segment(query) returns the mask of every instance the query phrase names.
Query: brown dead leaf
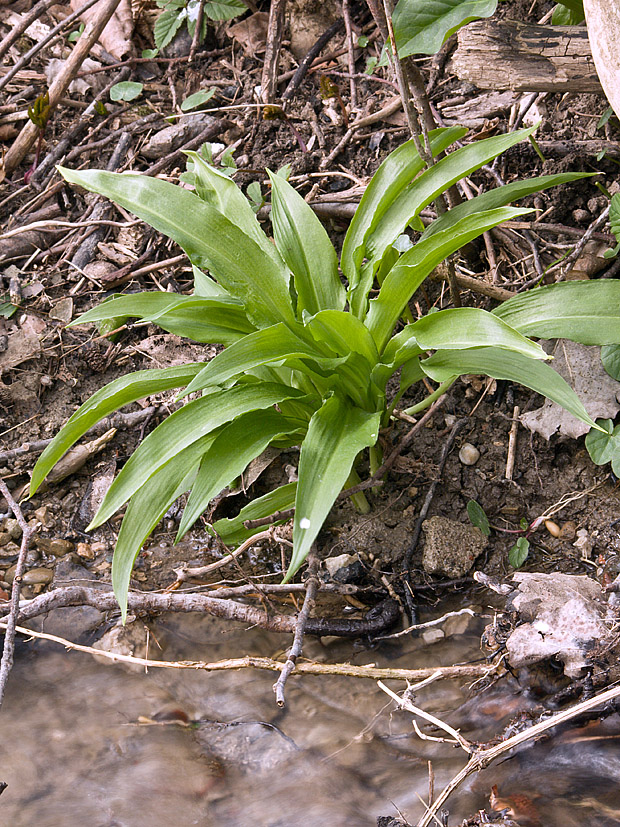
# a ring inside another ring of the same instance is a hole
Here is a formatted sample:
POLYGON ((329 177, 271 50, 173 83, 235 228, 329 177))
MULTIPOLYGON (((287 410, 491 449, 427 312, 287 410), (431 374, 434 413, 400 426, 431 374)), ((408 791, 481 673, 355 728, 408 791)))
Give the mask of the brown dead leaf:
POLYGON ((246 19, 230 26, 227 30, 228 35, 237 41, 241 46, 246 55, 252 56, 265 51, 267 36, 269 14, 264 12, 256 12, 246 19))
MULTIPOLYGON (((131 38, 133 33, 134 24, 130 0, 120 0, 119 5, 98 40, 107 52, 119 60, 132 52, 131 38)), ((99 3, 84 12, 82 17, 85 24, 98 15, 99 3)), ((84 4, 84 0, 71 0, 71 7, 73 11, 79 10, 84 4)))

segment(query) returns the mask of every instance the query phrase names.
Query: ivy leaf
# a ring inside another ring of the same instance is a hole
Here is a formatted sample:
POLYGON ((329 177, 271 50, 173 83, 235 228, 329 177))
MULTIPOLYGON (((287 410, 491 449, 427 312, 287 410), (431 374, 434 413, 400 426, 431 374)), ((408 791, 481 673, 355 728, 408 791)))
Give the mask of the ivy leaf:
POLYGON ((476 500, 469 500, 467 504, 467 510, 470 521, 476 527, 486 536, 490 536, 490 528, 488 518, 485 512, 476 500))
POLYGON ((516 569, 521 567, 529 555, 529 541, 524 537, 520 537, 512 548, 510 549, 508 558, 511 566, 516 569))
POLYGON ((598 420, 596 424, 603 427, 603 431, 593 429, 586 435, 585 444, 592 461, 597 465, 603 465, 611 461, 612 472, 620 478, 620 425, 614 428, 612 419, 606 420, 598 420))
POLYGON ((212 98, 215 93, 215 89, 211 89, 207 90, 200 90, 187 97, 182 103, 180 108, 184 112, 186 112, 196 108, 202 105, 212 98))

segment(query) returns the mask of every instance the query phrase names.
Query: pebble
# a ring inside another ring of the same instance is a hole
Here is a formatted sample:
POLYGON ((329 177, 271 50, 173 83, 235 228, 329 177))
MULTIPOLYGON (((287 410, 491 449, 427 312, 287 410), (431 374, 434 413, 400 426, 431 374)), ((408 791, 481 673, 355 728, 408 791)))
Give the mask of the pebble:
MULTIPOLYGON (((23 584, 28 585, 33 585, 40 584, 47 585, 53 580, 53 570, 41 567, 37 567, 31 569, 24 574, 22 581, 23 584)), ((14 565, 5 573, 5 581, 10 584, 12 584, 15 576, 16 565, 14 565)))
POLYGON ((9 518, 5 521, 4 526, 4 531, 10 535, 10 538, 15 540, 20 538, 22 534, 22 531, 17 520, 9 518))
POLYGON ((467 466, 472 466, 476 464, 480 457, 480 452, 475 446, 470 443, 464 443, 461 447, 459 453, 459 459, 461 463, 467 466))
POLYGON ((46 528, 50 528, 55 522, 54 517, 50 513, 50 508, 46 505, 39 508, 34 511, 34 515, 39 522, 46 528))
POLYGON ((439 641, 445 638, 444 631, 438 628, 428 628, 421 634, 421 638, 425 645, 430 645, 439 641))
POLYGON ((76 552, 78 556, 86 560, 93 560, 95 557, 95 553, 89 543, 82 542, 77 544, 76 548, 76 552))
POLYGON ((35 543, 38 548, 46 554, 61 557, 74 550, 74 544, 70 541, 59 538, 52 539, 41 537, 35 537, 35 543))

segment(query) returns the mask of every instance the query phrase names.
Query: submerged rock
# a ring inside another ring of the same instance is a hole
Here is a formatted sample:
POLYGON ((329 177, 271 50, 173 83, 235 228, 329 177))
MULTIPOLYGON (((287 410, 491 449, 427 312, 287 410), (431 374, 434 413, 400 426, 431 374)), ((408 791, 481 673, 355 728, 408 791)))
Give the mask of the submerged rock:
POLYGON ((435 516, 427 520, 422 525, 426 539, 423 551, 423 567, 426 572, 434 574, 439 573, 455 578, 462 577, 470 570, 479 554, 484 550, 488 541, 479 529, 441 516, 435 516))

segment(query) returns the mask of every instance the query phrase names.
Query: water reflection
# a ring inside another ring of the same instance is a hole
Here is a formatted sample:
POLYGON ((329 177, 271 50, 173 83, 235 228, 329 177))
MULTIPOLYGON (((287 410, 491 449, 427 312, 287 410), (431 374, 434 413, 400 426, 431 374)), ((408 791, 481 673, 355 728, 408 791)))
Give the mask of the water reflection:
MULTIPOLYGON (((372 681, 335 677, 304 676, 288 682, 286 710, 274 707, 273 673, 250 671, 207 673, 152 669, 146 674, 98 664, 91 657, 37 642, 20 649, 0 718, 0 779, 9 785, 0 798, 1 823, 15 827, 74 827, 168 827, 176 825, 251 827, 371 827, 378 816, 404 813, 412 824, 424 812, 419 798, 428 795, 428 759, 432 761, 438 790, 465 764, 463 753, 448 745, 421 741, 411 735, 411 719, 407 713, 390 711, 389 700, 372 681)), ((478 777, 451 801, 451 825, 487 804, 492 785, 498 785, 499 805, 510 807, 523 819, 544 813, 544 825, 612 824, 620 766, 616 740, 562 741, 536 745, 478 777), (603 802, 594 810, 591 798, 603 802)), ((164 658, 214 660, 246 653, 271 656, 288 643, 283 637, 208 618, 171 616, 161 619, 153 631, 164 658)), ((452 682, 423 688, 415 702, 465 730, 467 737, 484 739, 500 729, 518 706, 528 705, 516 687, 505 684, 465 703, 466 692, 452 682)), ((422 648, 419 640, 398 639, 371 651, 353 650, 350 643, 337 641, 327 647, 310 638, 305 654, 315 659, 407 667, 447 664, 479 656, 477 629, 467 635, 422 648)), ((608 721, 606 732, 613 733, 614 722, 608 721)))

